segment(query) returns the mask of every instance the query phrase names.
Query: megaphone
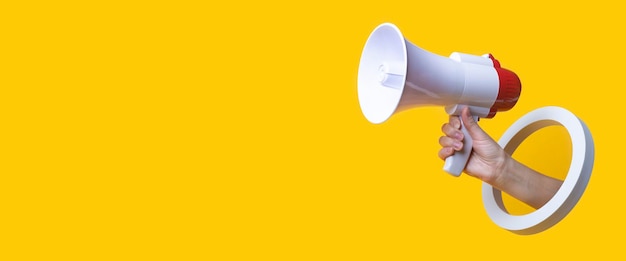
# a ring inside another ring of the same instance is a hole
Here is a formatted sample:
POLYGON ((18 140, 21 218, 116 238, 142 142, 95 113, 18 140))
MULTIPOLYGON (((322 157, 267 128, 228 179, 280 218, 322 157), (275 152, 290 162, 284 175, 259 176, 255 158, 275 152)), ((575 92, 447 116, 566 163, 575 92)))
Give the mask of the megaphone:
MULTIPOLYGON (((426 51, 414 45, 404 38, 399 28, 390 23, 384 23, 375 28, 369 37, 362 52, 358 72, 358 98, 362 112, 369 121, 376 124, 384 122, 394 114, 409 109, 424 106, 444 106, 447 113, 451 115, 459 115, 463 107, 469 107, 471 114, 476 118, 493 118, 497 112, 510 110, 517 102, 521 91, 521 82, 515 73, 501 67, 499 61, 489 54, 481 56, 454 52, 447 58, 426 51)), ((471 153, 472 140, 464 125, 461 126, 464 136, 463 150, 456 152, 445 160, 443 170, 455 176, 459 176, 465 167, 471 153)))

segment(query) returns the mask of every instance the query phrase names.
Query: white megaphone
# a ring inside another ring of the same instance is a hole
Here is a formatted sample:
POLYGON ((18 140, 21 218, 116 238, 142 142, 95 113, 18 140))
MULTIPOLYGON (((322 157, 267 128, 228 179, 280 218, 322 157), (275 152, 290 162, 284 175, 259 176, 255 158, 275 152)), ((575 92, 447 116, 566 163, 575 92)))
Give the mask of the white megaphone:
MULTIPOLYGON (((385 23, 378 26, 370 35, 363 50, 358 71, 358 96, 361 109, 364 115, 370 122, 378 124, 384 122, 394 113, 420 106, 444 106, 447 113, 451 115, 459 115, 463 107, 468 106, 476 121, 479 117, 492 118, 499 111, 509 110, 517 103, 521 90, 521 82, 515 73, 500 67, 499 62, 491 55, 478 56, 453 52, 449 58, 428 52, 410 43, 394 24, 385 23)), ((472 148, 472 139, 463 125, 464 145, 462 150, 447 158, 443 170, 455 176, 459 176, 467 164, 472 148)))

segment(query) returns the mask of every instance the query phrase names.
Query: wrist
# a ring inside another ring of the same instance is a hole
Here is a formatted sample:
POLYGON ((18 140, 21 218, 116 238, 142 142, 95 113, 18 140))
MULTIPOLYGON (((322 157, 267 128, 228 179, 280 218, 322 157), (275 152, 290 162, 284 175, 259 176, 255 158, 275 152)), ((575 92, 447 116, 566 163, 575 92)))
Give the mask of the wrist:
POLYGON ((491 174, 492 179, 486 182, 494 187, 499 188, 503 188, 507 182, 508 177, 511 173, 511 171, 515 170, 515 165, 514 167, 515 162, 509 154, 502 149, 499 154, 500 154, 496 159, 494 166, 492 176, 491 174))

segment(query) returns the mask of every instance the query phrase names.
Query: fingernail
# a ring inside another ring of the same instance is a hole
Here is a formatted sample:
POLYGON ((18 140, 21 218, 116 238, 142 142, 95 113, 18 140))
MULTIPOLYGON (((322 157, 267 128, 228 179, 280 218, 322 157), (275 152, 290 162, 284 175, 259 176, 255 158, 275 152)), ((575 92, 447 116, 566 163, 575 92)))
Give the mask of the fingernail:
POLYGON ((459 129, 460 127, 460 122, 459 121, 455 121, 454 120, 453 125, 456 129, 459 129))
POLYGON ((454 137, 456 138, 454 139, 461 140, 463 139, 463 134, 460 132, 455 132, 454 137))
POLYGON ((461 149, 462 145, 462 143, 457 141, 456 140, 453 144, 454 148, 457 150, 461 149))

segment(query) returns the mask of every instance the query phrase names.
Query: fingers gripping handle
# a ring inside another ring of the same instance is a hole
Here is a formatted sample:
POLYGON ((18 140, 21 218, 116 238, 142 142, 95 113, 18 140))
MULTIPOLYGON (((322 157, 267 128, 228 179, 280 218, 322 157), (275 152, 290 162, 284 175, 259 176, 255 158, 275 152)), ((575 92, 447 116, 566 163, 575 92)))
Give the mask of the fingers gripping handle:
MULTIPOLYGON (((472 151, 473 141, 466 128, 462 120, 461 121, 461 130, 463 133, 464 138, 463 141, 463 146, 462 150, 456 152, 452 155, 446 158, 443 169, 448 173, 452 175, 457 177, 461 174, 465 167, 468 161, 470 155, 472 151)), ((473 116, 475 121, 477 120, 477 117, 473 116)))

